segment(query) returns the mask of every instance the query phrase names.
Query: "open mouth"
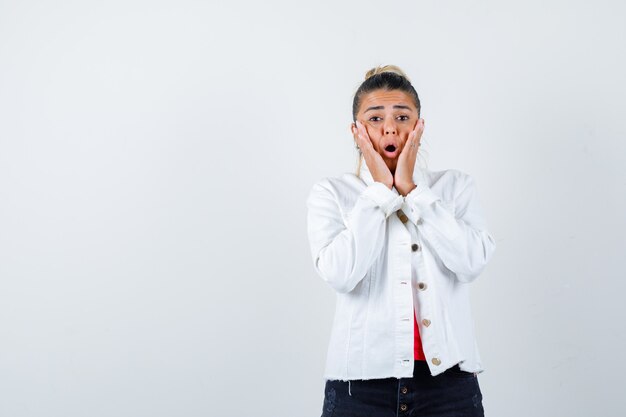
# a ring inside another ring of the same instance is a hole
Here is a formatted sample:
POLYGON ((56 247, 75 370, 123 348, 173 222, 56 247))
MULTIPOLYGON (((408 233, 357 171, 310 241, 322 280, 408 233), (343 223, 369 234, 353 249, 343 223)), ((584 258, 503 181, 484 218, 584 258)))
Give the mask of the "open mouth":
POLYGON ((395 145, 391 144, 389 145, 387 145, 384 149, 384 154, 388 157, 392 158, 396 157, 398 153, 398 149, 395 145))

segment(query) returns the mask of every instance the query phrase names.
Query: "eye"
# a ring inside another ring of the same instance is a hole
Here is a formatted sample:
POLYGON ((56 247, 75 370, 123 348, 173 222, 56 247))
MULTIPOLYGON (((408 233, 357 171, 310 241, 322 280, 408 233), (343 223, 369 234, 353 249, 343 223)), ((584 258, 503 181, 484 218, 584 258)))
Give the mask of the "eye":
POLYGON ((373 122, 378 121, 380 120, 373 120, 376 119, 380 119, 380 117, 376 116, 371 116, 369 120, 373 122))
POLYGON ((409 116, 405 115, 399 115, 401 116, 397 116, 403 121, 409 120, 409 116))

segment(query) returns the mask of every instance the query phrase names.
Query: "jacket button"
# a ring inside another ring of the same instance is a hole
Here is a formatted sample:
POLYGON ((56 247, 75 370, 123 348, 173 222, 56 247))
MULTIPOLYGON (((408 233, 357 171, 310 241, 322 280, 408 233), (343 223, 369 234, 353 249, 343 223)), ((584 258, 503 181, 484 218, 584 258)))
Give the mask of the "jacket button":
POLYGON ((400 406, 400 410, 402 411, 406 411, 408 407, 407 406, 406 404, 401 404, 400 406))
POLYGON ((407 387, 402 387, 401 392, 404 394, 406 394, 408 391, 407 387))
POLYGON ((418 284, 418 288, 421 290, 425 290, 427 287, 426 283, 422 282, 419 282, 418 284))
POLYGON ((441 363, 441 362, 438 358, 434 357, 436 358, 432 358, 432 360, 431 360, 434 365, 440 365, 441 363))
POLYGON ((413 243, 411 247, 412 249, 412 251, 417 251, 419 249, 419 245, 415 243, 413 243))
POLYGON ((431 323, 431 321, 427 319, 423 319, 422 322, 425 327, 428 327, 431 323))

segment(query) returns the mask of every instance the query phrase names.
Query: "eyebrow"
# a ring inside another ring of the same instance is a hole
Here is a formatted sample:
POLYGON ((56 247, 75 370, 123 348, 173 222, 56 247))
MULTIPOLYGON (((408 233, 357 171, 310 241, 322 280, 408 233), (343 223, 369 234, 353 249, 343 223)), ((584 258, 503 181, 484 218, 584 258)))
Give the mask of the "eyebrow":
MULTIPOLYGON (((367 112, 371 110, 379 110, 384 109, 384 106, 380 105, 381 106, 373 106, 366 109, 365 112, 367 112)), ((396 109, 404 109, 411 110, 411 107, 404 105, 394 105, 393 108, 396 109)))

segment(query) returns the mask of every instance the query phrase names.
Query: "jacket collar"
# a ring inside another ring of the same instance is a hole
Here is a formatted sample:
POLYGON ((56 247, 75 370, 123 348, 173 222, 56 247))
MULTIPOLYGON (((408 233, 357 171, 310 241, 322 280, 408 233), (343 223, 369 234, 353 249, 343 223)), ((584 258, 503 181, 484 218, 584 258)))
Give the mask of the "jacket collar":
MULTIPOLYGON (((364 181, 367 186, 371 185, 374 181, 371 173, 369 169, 363 156, 361 156, 361 167, 359 173, 360 178, 364 181)), ((419 167, 416 162, 414 166, 413 179, 414 183, 418 184, 421 182, 425 182, 426 178, 426 174, 423 169, 419 167)), ((395 190, 395 187, 392 188, 395 190)))

